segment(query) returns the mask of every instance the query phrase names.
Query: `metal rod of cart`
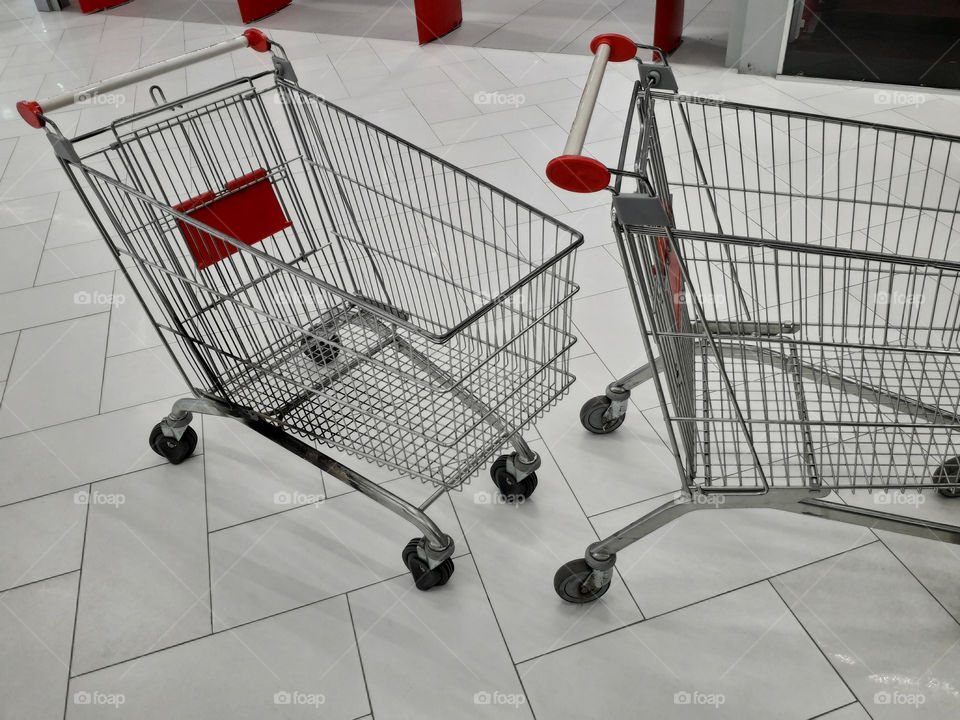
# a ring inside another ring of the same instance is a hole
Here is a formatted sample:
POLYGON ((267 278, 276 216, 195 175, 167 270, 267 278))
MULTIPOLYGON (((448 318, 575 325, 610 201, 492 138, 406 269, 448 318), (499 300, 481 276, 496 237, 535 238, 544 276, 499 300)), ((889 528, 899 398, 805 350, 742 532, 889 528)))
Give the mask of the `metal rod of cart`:
POLYGON ((425 512, 446 491, 460 487, 507 444, 514 450, 492 462, 491 477, 507 501, 526 498, 535 490, 540 459, 520 434, 559 399, 574 380, 570 373, 572 274, 581 234, 475 177, 303 89, 283 49, 256 29, 240 37, 48 99, 17 104, 26 122, 46 130, 55 152, 194 395, 177 401, 149 436, 150 447, 174 464, 191 456, 199 439, 189 423, 197 412, 234 418, 414 524, 422 535, 405 546, 402 557, 420 590, 446 583, 453 571, 453 541, 425 512), (93 131, 68 139, 50 116, 54 110, 244 47, 268 54, 273 67, 170 102, 158 86, 149 88, 154 105, 93 131), (422 503, 415 505, 321 452, 319 445, 337 449, 436 486, 422 503))
POLYGON ((581 603, 595 600, 609 589, 618 552, 682 515, 695 510, 766 507, 958 543, 960 527, 889 512, 896 505, 920 504, 925 488, 951 499, 960 493, 960 138, 680 94, 665 53, 614 34, 593 40, 594 61, 564 154, 549 163, 546 174, 558 187, 577 192, 611 191, 613 198, 613 227, 649 363, 617 380, 581 408, 584 429, 597 434, 613 433, 624 421, 633 387, 653 379, 680 481, 680 492, 636 521, 588 547, 584 558, 563 565, 555 576, 555 589, 564 600, 581 603), (635 60, 638 67, 616 168, 581 154, 606 63, 635 60), (637 50, 652 51, 652 62, 636 59, 637 50))

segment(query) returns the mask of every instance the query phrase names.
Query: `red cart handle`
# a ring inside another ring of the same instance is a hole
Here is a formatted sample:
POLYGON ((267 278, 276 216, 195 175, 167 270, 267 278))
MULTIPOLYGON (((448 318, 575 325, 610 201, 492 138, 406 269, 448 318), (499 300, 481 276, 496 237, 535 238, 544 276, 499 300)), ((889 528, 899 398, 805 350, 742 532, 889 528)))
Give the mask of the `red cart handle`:
POLYGON ((589 45, 594 57, 572 125, 562 155, 551 160, 546 167, 547 178, 558 187, 572 192, 589 193, 604 189, 610 184, 610 174, 606 167, 596 160, 581 155, 589 125, 596 103, 607 63, 627 61, 635 57, 638 46, 626 36, 615 34, 603 34, 595 37, 589 45))
POLYGON ((248 47, 259 52, 267 52, 271 42, 261 30, 248 29, 239 37, 197 50, 125 73, 47 98, 35 101, 21 101, 17 103, 17 109, 25 121, 34 128, 42 128, 45 124, 42 115, 90 98, 178 69, 240 49, 248 47))

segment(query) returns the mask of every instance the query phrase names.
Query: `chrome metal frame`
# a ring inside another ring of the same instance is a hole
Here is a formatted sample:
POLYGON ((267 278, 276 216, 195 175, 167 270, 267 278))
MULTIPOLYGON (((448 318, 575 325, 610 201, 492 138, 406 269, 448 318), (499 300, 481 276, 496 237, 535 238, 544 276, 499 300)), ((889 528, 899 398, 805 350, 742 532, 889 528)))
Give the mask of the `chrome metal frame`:
POLYGON ((635 84, 615 178, 613 226, 649 362, 607 386, 602 432, 618 427, 634 387, 653 379, 681 483, 680 492, 647 514, 587 548, 579 602, 599 597, 611 581, 618 552, 688 512, 705 509, 770 508, 960 544, 960 527, 845 504, 829 497, 837 489, 960 491, 960 301, 960 262, 948 255, 946 239, 960 226, 960 196, 947 190, 941 166, 960 155, 960 138, 678 95, 667 60, 655 47, 637 45, 659 53, 660 62, 638 62, 641 80, 635 84), (864 307, 859 325, 818 301, 808 305, 804 288, 815 267, 827 289, 835 283, 864 307), (877 287, 888 291, 904 287, 937 299, 947 308, 878 310, 877 287), (896 219, 926 214, 931 220, 924 237, 918 224, 863 232, 857 235, 856 212, 865 208, 869 219, 877 206, 896 219), (840 172, 809 156, 825 147, 853 174, 853 190, 847 190, 840 172), (811 227, 802 212, 811 206, 836 215, 811 227), (636 182, 635 192, 625 193, 624 181, 636 182), (852 447, 853 460, 843 455, 843 444, 852 447))
MULTIPOLYGON (((60 162, 194 396, 177 400, 158 428, 173 443, 182 439, 195 413, 234 418, 411 523, 423 534, 416 553, 432 569, 454 554, 453 541, 425 512, 443 494, 462 485, 506 443, 514 447, 504 466, 516 484, 537 470, 541 461, 520 433, 561 397, 574 379, 567 370, 573 338, 569 311, 577 286, 570 280, 583 235, 469 174, 301 88, 281 45, 270 42, 273 69, 168 102, 158 85, 149 93, 157 106, 69 139, 46 114, 37 114, 60 162), (230 181, 264 171, 290 226, 251 246, 196 219, 178 203, 234 193, 230 181), (417 506, 328 456, 303 439, 340 449, 434 484, 433 492, 417 506), (187 249, 187 232, 217 240, 230 250, 204 269, 187 249), (314 306, 285 306, 279 296, 312 299, 314 306), (152 295, 158 310, 143 301, 152 295)), ((243 37, 42 101, 43 113, 178 67, 253 45, 255 38, 243 37)))

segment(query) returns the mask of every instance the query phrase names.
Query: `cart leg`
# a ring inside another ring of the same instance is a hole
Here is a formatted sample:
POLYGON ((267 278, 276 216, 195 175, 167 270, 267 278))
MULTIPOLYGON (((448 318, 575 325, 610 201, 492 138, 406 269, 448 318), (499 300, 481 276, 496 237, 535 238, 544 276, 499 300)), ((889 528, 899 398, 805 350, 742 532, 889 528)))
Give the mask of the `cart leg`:
POLYGON ((604 395, 591 398, 581 407, 580 420, 585 429, 594 434, 608 434, 619 428, 624 421, 630 395, 632 389, 653 378, 660 359, 656 359, 608 385, 604 395))
POLYGON ((538 484, 538 479, 535 471, 541 466, 541 459, 537 453, 532 450, 520 434, 515 434, 510 441, 516 452, 498 457, 491 466, 490 473, 492 480, 505 500, 519 503, 525 501, 534 491, 538 484))
POLYGON ((608 537, 588 546, 585 557, 567 563, 559 568, 554 579, 555 590, 562 599, 575 603, 586 603, 598 599, 609 589, 616 560, 616 553, 657 529, 694 510, 710 507, 720 507, 703 502, 695 502, 689 495, 682 493, 608 537))
POLYGON ((189 457, 195 450, 198 440, 196 433, 190 426, 194 413, 228 416, 232 413, 225 406, 212 400, 204 398, 189 397, 180 399, 175 402, 169 414, 153 427, 149 437, 149 446, 158 454, 164 457, 173 464, 179 464, 189 457))
POLYGON ((258 418, 245 418, 244 423, 262 435, 317 467, 332 477, 341 481, 412 524, 423 533, 423 537, 411 539, 403 550, 402 559, 414 578, 417 587, 422 590, 446 583, 454 572, 452 557, 455 547, 453 539, 441 530, 421 507, 417 507, 288 433, 278 426, 258 418))

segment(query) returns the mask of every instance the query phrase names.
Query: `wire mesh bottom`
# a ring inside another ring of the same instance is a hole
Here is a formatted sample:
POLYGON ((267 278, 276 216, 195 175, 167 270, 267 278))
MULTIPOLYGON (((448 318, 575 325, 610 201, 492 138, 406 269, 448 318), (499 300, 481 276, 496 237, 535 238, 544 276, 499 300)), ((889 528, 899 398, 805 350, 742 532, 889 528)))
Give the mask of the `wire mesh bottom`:
POLYGON ((429 384, 464 363, 456 343, 444 346, 431 345, 428 362, 419 346, 427 341, 398 332, 378 320, 350 309, 330 316, 309 335, 296 331, 264 351, 250 370, 227 379, 226 391, 249 407, 258 409, 264 416, 283 423, 288 430, 409 475, 452 489, 461 485, 514 435, 533 422, 564 394, 575 378, 564 370, 565 360, 557 360, 532 373, 527 360, 504 351, 469 375, 462 383, 444 392, 429 384), (402 368, 409 379, 397 376, 397 368, 402 368))
MULTIPOLYGON (((751 347, 722 340, 718 342, 724 369, 750 432, 763 475, 771 487, 803 487, 901 489, 933 486, 933 475, 943 462, 960 455, 957 417, 937 405, 939 397, 956 398, 960 393, 960 359, 928 352, 840 348, 784 343, 772 348, 751 347)), ((677 419, 676 424, 693 424, 696 429, 696 477, 707 487, 761 487, 763 482, 712 350, 705 344, 700 346, 695 375, 696 421, 677 419)))

